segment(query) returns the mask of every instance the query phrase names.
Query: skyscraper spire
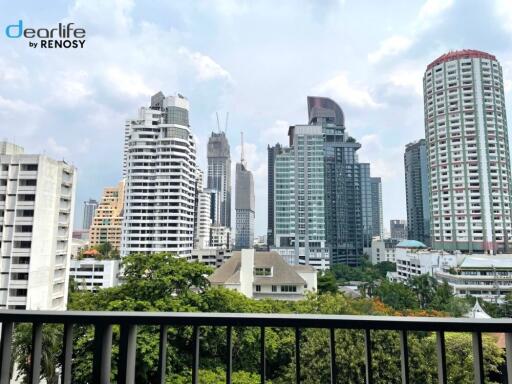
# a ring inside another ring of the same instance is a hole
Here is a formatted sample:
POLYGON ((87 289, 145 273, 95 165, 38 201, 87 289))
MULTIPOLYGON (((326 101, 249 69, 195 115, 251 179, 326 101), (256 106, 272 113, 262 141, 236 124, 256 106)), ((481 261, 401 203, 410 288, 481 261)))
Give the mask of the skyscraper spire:
POLYGON ((244 150, 244 144, 243 131, 241 131, 241 163, 246 169, 246 164, 244 150))

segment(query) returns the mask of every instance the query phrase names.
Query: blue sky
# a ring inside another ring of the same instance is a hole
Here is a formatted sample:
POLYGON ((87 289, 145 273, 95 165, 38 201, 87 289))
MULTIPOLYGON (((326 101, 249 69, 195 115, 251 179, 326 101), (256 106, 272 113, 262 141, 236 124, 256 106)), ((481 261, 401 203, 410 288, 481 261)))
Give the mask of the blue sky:
POLYGON ((198 157, 204 170, 206 161, 206 144, 209 133, 216 128, 216 111, 222 116, 229 112, 228 134, 234 160, 240 155, 240 130, 244 130, 246 158, 256 178, 256 234, 266 233, 267 144, 287 141, 287 125, 306 123, 306 95, 329 96, 339 103, 345 112, 347 131, 364 145, 359 153, 360 160, 371 162, 373 176, 382 176, 385 227, 391 218, 406 218, 403 167, 404 144, 424 136, 423 119, 422 76, 427 64, 446 51, 467 48, 483 50, 495 54, 503 66, 508 112, 512 101, 512 1, 508 0, 405 0, 383 1, 339 0, 252 1, 236 0, 199 1, 130 0, 16 1, 1 0, 0 20, 0 136, 24 146, 28 152, 43 152, 76 165, 79 173, 76 216, 81 218, 81 203, 90 197, 99 198, 104 187, 116 184, 121 177, 124 119, 135 116, 139 106, 148 104, 150 95, 160 90, 167 94, 182 93, 190 99, 192 129, 198 140, 198 157), (7 39, 3 31, 5 26, 20 20, 28 27, 54 27, 60 22, 72 22, 87 29, 87 41, 83 50, 46 50, 29 48, 24 40, 7 39))

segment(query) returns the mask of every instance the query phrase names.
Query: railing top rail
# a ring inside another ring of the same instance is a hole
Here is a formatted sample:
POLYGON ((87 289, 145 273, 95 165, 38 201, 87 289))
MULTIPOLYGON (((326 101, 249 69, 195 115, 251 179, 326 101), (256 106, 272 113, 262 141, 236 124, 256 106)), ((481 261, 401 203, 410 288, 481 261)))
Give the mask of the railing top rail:
POLYGON ((246 326, 322 328, 357 329, 406 330, 415 331, 497 332, 512 332, 512 319, 480 319, 433 317, 411 317, 377 316, 296 314, 229 313, 169 312, 113 312, 81 311, 41 311, 19 310, 0 310, 0 322, 14 322, 76 324, 119 324, 183 326, 187 325, 210 326, 246 326))

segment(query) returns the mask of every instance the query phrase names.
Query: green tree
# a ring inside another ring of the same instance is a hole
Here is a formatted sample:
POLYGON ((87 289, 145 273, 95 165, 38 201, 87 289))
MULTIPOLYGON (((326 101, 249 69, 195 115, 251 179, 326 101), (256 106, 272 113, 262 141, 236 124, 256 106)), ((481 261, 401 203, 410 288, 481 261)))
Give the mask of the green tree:
POLYGON ((431 276, 427 274, 423 274, 421 275, 412 277, 407 281, 407 285, 417 296, 421 308, 426 309, 433 300, 436 293, 438 286, 438 281, 431 276))
MULTIPOLYGON (((57 369, 60 365, 59 361, 59 357, 61 350, 62 333, 60 325, 50 324, 45 324, 42 330, 42 346, 41 369, 40 380, 44 379, 47 384, 58 384, 58 376, 57 369)), ((32 340, 32 324, 24 323, 16 325, 13 342, 13 359, 17 366, 17 374, 16 379, 27 384, 30 372, 30 356, 32 340)))
POLYGON ((391 282, 385 280, 381 284, 376 291, 376 295, 380 298, 383 303, 391 307, 396 310, 400 310, 415 309, 419 308, 419 302, 418 298, 410 288, 405 285, 401 283, 397 283, 391 282))
POLYGON ((331 293, 335 293, 338 291, 338 287, 337 283, 336 278, 333 272, 329 271, 325 271, 323 274, 319 274, 317 284, 319 294, 320 293, 325 293, 329 292, 331 293))

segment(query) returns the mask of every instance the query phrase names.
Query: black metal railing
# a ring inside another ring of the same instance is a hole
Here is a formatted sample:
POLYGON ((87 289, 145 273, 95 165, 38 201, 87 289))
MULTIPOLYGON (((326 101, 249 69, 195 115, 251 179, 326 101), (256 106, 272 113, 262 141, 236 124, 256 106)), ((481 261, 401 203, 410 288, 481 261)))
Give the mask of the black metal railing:
POLYGON ((94 325, 94 349, 92 382, 98 384, 110 383, 112 343, 112 326, 120 325, 119 351, 117 383, 135 383, 135 366, 137 326, 151 325, 160 327, 159 344, 158 381, 164 384, 166 379, 167 341, 168 326, 192 326, 192 380, 194 384, 199 383, 200 337, 201 327, 212 326, 226 328, 226 382, 231 384, 232 364, 232 327, 260 327, 260 368, 261 384, 266 382, 265 328, 295 328, 295 383, 301 383, 301 329, 320 328, 329 330, 330 346, 330 383, 337 383, 335 329, 364 330, 365 364, 366 384, 373 383, 371 330, 393 330, 399 332, 402 383, 409 383, 409 367, 408 332, 427 331, 436 333, 439 383, 447 383, 445 332, 472 332, 474 383, 484 383, 482 333, 505 333, 506 353, 506 367, 508 382, 512 384, 512 319, 480 319, 361 316, 282 314, 214 313, 158 313, 136 312, 89 312, 25 311, 3 310, 0 314, 1 329, 0 352, 0 384, 9 384, 14 323, 32 323, 31 365, 29 383, 38 383, 41 368, 42 330, 43 324, 64 324, 61 383, 72 384, 71 370, 74 326, 85 325, 94 325))

